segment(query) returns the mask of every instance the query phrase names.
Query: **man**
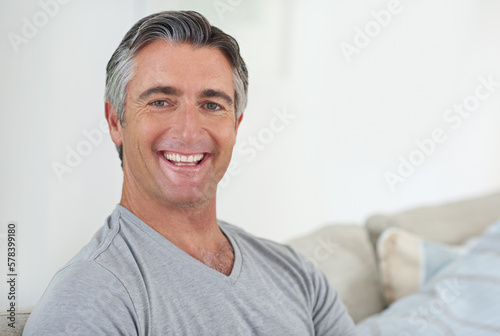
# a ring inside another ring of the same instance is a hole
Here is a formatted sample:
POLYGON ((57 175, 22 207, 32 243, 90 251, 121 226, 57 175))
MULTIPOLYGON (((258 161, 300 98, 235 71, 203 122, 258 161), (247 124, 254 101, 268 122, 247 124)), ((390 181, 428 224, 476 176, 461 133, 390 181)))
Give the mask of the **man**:
POLYGON ((216 187, 227 169, 247 98, 248 74, 237 43, 234 39, 208 23, 204 17, 195 12, 163 12, 143 18, 128 32, 108 63, 107 71, 105 111, 112 139, 118 149, 124 173, 122 199, 105 224, 76 256, 56 274, 31 316, 25 329, 25 335, 326 335, 356 335, 354 325, 335 291, 329 286, 325 276, 289 247, 257 238, 216 218, 216 187))

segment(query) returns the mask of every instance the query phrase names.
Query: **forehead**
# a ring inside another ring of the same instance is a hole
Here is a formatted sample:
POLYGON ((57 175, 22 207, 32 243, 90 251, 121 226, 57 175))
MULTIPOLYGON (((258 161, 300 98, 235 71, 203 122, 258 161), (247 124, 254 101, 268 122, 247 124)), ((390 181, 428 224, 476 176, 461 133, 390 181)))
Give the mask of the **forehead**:
POLYGON ((159 40, 151 43, 142 48, 137 54, 134 59, 134 67, 133 76, 129 84, 134 87, 138 86, 142 88, 153 85, 167 85, 177 87, 182 90, 189 89, 194 90, 217 89, 234 90, 233 79, 233 70, 229 62, 221 50, 213 47, 196 47, 187 43, 181 43, 175 44, 168 42, 159 40))

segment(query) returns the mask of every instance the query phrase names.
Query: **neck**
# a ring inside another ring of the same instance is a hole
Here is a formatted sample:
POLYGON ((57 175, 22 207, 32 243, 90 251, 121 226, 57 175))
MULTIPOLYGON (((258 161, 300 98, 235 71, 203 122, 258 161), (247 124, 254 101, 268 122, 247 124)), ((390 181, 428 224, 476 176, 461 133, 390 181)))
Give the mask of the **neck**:
POLYGON ((216 206, 215 195, 205 202, 189 206, 172 204, 152 197, 136 188, 129 188, 128 184, 124 182, 120 204, 176 246, 196 259, 224 274, 229 275, 232 268, 234 257, 231 244, 219 228, 216 216, 216 206))
POLYGON ((173 243, 186 241, 187 245, 201 246, 200 243, 203 245, 203 240, 212 236, 217 236, 217 232, 220 232, 216 218, 215 203, 215 197, 204 203, 190 206, 184 205, 169 204, 168 202, 149 197, 146 193, 133 192, 124 184, 122 196, 120 204, 135 214, 140 219, 173 243), (193 242, 198 239, 199 238, 200 242, 193 242))

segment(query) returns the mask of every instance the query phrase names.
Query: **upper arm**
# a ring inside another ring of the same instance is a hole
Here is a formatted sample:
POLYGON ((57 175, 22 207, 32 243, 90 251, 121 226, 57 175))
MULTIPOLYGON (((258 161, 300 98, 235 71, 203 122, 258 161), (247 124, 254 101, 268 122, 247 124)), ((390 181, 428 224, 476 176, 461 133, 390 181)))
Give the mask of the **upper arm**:
POLYGON ((56 274, 29 318, 24 331, 24 335, 138 335, 138 326, 135 309, 128 293, 124 286, 115 275, 100 265, 92 261, 81 261, 70 265, 56 274))
POLYGON ((330 284, 323 272, 322 272, 307 260, 307 267, 311 274, 312 294, 313 324, 314 322, 315 335, 319 336, 326 335, 331 336, 333 335, 351 336, 359 335, 356 329, 353 321, 335 289, 330 284))

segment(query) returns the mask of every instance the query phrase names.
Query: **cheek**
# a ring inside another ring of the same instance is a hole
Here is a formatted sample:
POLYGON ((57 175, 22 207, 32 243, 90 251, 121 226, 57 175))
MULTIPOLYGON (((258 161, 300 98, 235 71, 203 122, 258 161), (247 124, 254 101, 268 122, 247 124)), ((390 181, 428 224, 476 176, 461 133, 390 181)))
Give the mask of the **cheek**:
POLYGON ((129 127, 124 129, 124 144, 129 147, 137 149, 142 148, 150 149, 155 141, 162 133, 161 124, 156 122, 148 122, 144 119, 140 122, 136 122, 133 126, 130 122, 129 127))
POLYGON ((216 134, 219 144, 224 147, 234 147, 236 140, 236 132, 235 121, 231 118, 226 118, 223 120, 219 120, 217 126, 216 134))
POLYGON ((231 152, 235 144, 236 140, 236 135, 234 130, 223 133, 220 133, 219 141, 226 151, 231 152))

